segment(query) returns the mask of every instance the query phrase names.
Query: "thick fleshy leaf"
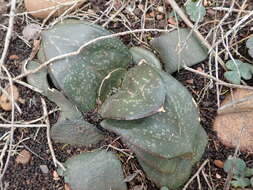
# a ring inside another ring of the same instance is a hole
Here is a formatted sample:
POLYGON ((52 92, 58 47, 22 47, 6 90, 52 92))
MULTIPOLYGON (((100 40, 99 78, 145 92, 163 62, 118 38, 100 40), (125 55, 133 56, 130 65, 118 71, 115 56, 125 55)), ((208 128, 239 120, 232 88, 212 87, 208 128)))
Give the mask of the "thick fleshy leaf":
MULTIPOLYGON (((48 70, 44 67, 43 69, 36 73, 28 75, 27 78, 27 82, 31 85, 38 88, 43 91, 42 94, 48 90, 49 86, 47 79, 48 70)), ((34 61, 28 61, 27 64, 24 65, 23 72, 35 69, 41 65, 38 62, 34 61)))
POLYGON ((63 143, 73 145, 79 145, 88 146, 94 144, 96 144, 100 141, 104 139, 104 137, 98 129, 93 125, 89 123, 84 120, 65 120, 67 121, 62 121, 58 122, 52 127, 51 132, 51 136, 54 141, 59 143, 63 143))
POLYGON ((133 57, 133 61, 135 65, 137 65, 141 63, 142 62, 144 62, 150 65, 151 66, 155 67, 162 70, 162 67, 160 62, 158 58, 150 51, 144 48, 140 47, 134 47, 130 48, 130 51, 133 57))
MULTIPOLYGON (((82 114, 62 93, 57 90, 53 89, 49 89, 49 86, 47 80, 47 69, 43 69, 35 74, 28 75, 27 78, 28 83, 42 90, 42 94, 46 96, 50 101, 55 102, 60 109, 60 115, 57 122, 52 126, 51 131, 51 137, 55 142, 71 144, 72 145, 83 145, 87 146, 92 144, 96 144, 104 138, 104 137, 96 127, 82 119, 82 114)), ((25 66, 27 70, 36 69, 39 65, 37 62, 31 61, 25 66)))
MULTIPOLYGON (((127 68, 129 62, 131 62, 131 55, 127 47, 117 38, 107 38, 109 39, 100 40, 86 47, 77 55, 72 56, 56 61, 49 66, 50 76, 57 87, 63 90, 64 94, 73 102, 77 105, 80 110, 86 112, 95 109, 98 89, 103 79, 112 71, 118 68, 127 68)), ((66 20, 63 23, 56 25, 52 29, 42 32, 42 43, 43 53, 47 61, 48 60, 56 56, 57 56, 75 51, 77 51, 80 46, 98 37, 112 34, 110 32, 99 26, 84 21, 66 20)))
POLYGON ((224 73, 224 78, 225 76, 226 80, 234 84, 240 84, 241 82, 240 72, 239 74, 238 71, 228 71, 224 73))
POLYGON ((103 118, 107 118, 121 120, 133 120, 149 116, 160 111, 164 103, 165 97, 165 92, 163 83, 159 74, 150 66, 144 63, 135 67, 128 71, 123 81, 122 88, 118 92, 107 99, 101 107, 100 112, 103 118))
POLYGON ((197 108, 189 92, 179 83, 172 77, 156 69, 156 70, 161 76, 166 92, 166 98, 164 106, 164 112, 157 113, 149 117, 131 121, 103 120, 101 126, 116 133, 122 137, 123 142, 135 152, 137 158, 142 167, 151 180, 161 187, 165 186, 172 189, 177 188, 186 182, 191 173, 191 169, 196 162, 200 160, 207 143, 207 137, 205 131, 200 127, 197 108))
POLYGON ((194 1, 191 0, 187 1, 187 2, 185 6, 187 14, 190 16, 191 20, 195 22, 199 22, 203 21, 205 14, 206 16, 206 11, 204 6, 202 5, 202 1, 194 1))
POLYGON ((68 100, 66 98, 63 94, 58 91, 54 90, 48 90, 46 94, 46 95, 50 100, 54 102, 59 106, 61 110, 59 119, 58 119, 57 123, 55 123, 51 129, 51 135, 52 139, 56 142, 69 144, 74 145, 83 145, 87 146, 92 144, 96 144, 104 138, 104 137, 101 133, 94 125, 90 124, 83 119, 80 111, 68 100))
POLYGON ((200 127, 198 132, 197 133, 195 138, 194 149, 194 155, 192 159, 180 158, 176 158, 177 160, 177 166, 176 170, 172 174, 168 174, 160 172, 159 171, 154 169, 141 160, 138 156, 138 160, 145 172, 158 187, 166 186, 167 187, 171 189, 175 189, 178 188, 184 184, 188 179, 190 177, 193 165, 201 159, 202 155, 204 152, 207 141, 206 134, 204 130, 200 127))
POLYGON ((139 159, 140 159, 147 165, 151 168, 152 168, 162 173, 169 174, 171 174, 175 172, 179 162, 180 162, 180 159, 175 158, 173 159, 168 159, 157 157, 139 148, 135 146, 130 144, 130 142, 129 142, 127 143, 126 143, 131 150, 135 153, 138 158, 139 159))
POLYGON ((177 71, 185 66, 191 66, 198 63, 203 61, 207 58, 208 54, 207 55, 207 50, 203 48, 201 44, 193 32, 192 34, 188 29, 184 29, 180 28, 169 33, 165 33, 159 37, 158 38, 154 38, 151 42, 152 47, 156 49, 160 55, 161 59, 164 64, 164 65, 166 72, 171 73, 177 71))
POLYGON ((100 103, 104 102, 106 98, 110 97, 111 95, 117 91, 117 90, 121 85, 124 77, 126 73, 126 69, 118 68, 111 72, 103 79, 101 84, 100 85, 98 92, 98 99, 100 103))
POLYGON ((73 190, 111 190, 109 189, 116 190, 127 190, 126 184, 123 181, 123 175, 120 162, 114 154, 103 150, 103 151, 88 152, 77 155, 67 160, 64 165, 66 166, 67 170, 65 171, 58 171, 59 173, 63 173, 64 178, 66 183, 68 183, 73 190))
POLYGON ((149 152, 155 156, 169 159, 184 155, 191 155, 193 151, 193 144, 195 141, 196 132, 199 128, 199 121, 198 110, 189 93, 183 86, 172 77, 162 72, 161 72, 163 81, 166 89, 166 100, 164 106, 165 112, 159 112, 149 117, 137 120, 129 121, 106 120, 102 121, 101 126, 118 134, 125 140, 147 152, 149 152))

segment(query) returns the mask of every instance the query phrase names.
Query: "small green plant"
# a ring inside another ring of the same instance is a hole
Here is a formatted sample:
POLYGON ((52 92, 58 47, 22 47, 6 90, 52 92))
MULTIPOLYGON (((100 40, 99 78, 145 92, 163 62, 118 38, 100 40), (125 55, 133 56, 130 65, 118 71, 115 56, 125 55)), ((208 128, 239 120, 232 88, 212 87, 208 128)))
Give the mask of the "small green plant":
POLYGON ((239 158, 228 158, 225 163, 224 166, 224 171, 228 173, 232 172, 233 176, 233 180, 231 181, 231 185, 236 188, 241 187, 239 188, 244 188, 250 186, 252 186, 253 188, 253 168, 251 168, 247 167, 245 161, 239 158))
POLYGON ((204 6, 202 5, 202 1, 198 0, 197 1, 189 0, 185 5, 186 13, 189 15, 191 20, 195 22, 199 22, 203 21, 205 14, 206 16, 206 11, 204 6))
POLYGON ((233 60, 229 60, 226 64, 226 66, 229 71, 228 71, 224 73, 224 77, 230 82, 234 84, 240 84, 242 78, 246 80, 248 80, 252 78, 253 70, 253 66, 247 63, 245 63, 237 59, 233 60))
MULTIPOLYGON (((146 174, 161 190, 175 189, 184 184, 191 174, 191 169, 200 159, 207 143, 207 136, 199 121, 199 113, 193 98, 186 88, 169 74, 176 71, 185 65, 189 66, 201 62, 207 57, 207 53, 193 35, 188 38, 190 31, 186 29, 179 29, 154 40, 154 44, 166 62, 164 72, 158 58, 151 52, 145 49, 136 47, 130 49, 126 46, 116 37, 97 41, 87 46, 79 53, 54 62, 40 72, 27 76, 27 81, 41 90, 42 94, 58 105, 61 110, 58 121, 51 128, 51 136, 54 142, 85 146, 95 145, 105 138, 103 131, 87 121, 83 115, 90 111, 99 113, 104 120, 100 122, 100 127, 120 135, 123 142, 135 153, 136 157, 146 174), (187 40, 187 48, 182 49, 180 57, 176 51, 180 39, 187 40), (51 89, 47 80, 48 74, 52 82, 57 89, 51 89), (128 70, 129 64, 135 66, 128 70), (181 35, 179 40, 178 31, 181 35)), ((114 153, 103 151, 93 151, 73 156, 64 163, 65 171, 58 170, 59 174, 64 176, 65 181, 74 190, 106 190, 111 189, 126 190, 127 186, 124 181, 120 162, 114 153)), ((112 34, 100 26, 87 22, 75 20, 66 20, 56 25, 52 29, 41 32, 42 42, 37 62, 31 61, 25 65, 24 71, 37 68, 41 62, 48 61, 56 56, 75 51, 83 44, 99 37, 112 34)))

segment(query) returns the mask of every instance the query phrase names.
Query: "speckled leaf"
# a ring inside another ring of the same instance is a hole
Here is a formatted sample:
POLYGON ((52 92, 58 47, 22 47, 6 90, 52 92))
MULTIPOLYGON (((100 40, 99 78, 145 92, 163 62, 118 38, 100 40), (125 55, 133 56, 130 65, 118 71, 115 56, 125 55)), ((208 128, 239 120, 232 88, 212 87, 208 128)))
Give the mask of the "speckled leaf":
POLYGON ((149 176, 154 183, 159 187, 165 186, 171 189, 176 189, 183 185, 187 181, 191 174, 193 165, 198 161, 200 160, 204 151, 207 141, 207 139, 205 131, 201 128, 199 128, 199 130, 196 135, 194 145, 194 157, 191 159, 177 158, 178 164, 175 172, 171 174, 168 174, 162 173, 157 170, 155 170, 149 166, 139 158, 138 159, 139 162, 142 167, 147 175, 148 176, 149 176))
POLYGON ((152 47, 156 49, 160 55, 161 59, 164 64, 165 69, 167 73, 172 73, 179 70, 179 69, 183 68, 184 65, 189 66, 191 66, 198 63, 203 61, 207 58, 208 54, 207 55, 207 50, 203 48, 201 44, 193 32, 191 35, 188 29, 184 29, 180 28, 169 33, 165 33, 158 38, 154 38, 151 42, 152 47))
POLYGON ((143 61, 144 62, 152 66, 162 70, 162 67, 160 62, 158 58, 150 51, 144 48, 140 47, 133 47, 129 49, 131 50, 130 51, 133 57, 133 61, 135 65, 137 65, 143 61))
POLYGON ((89 123, 84 120, 68 120, 64 121, 58 122, 52 127, 51 132, 51 136, 54 141, 59 143, 63 143, 73 145, 79 145, 88 146, 93 144, 97 144, 100 141, 104 139, 104 137, 98 129, 93 125, 89 123))
POLYGON ((179 162, 179 159, 175 158, 171 159, 168 159, 157 157, 133 145, 132 146, 130 142, 127 142, 128 147, 136 154, 137 158, 142 160, 145 164, 161 173, 170 174, 175 172, 179 162))
POLYGON ((116 92, 118 88, 120 88, 121 85, 124 77, 126 73, 126 69, 118 68, 111 72, 103 79, 101 84, 100 85, 98 92, 98 99, 100 103, 104 102, 106 98, 110 97, 112 94, 116 92))
POLYGON ((163 81, 166 85, 166 100, 164 106, 165 112, 159 112, 149 117, 137 120, 129 121, 105 120, 101 122, 101 126, 122 136, 122 138, 134 145, 156 156, 169 159, 184 155, 192 154, 193 148, 194 138, 199 127, 199 121, 198 110, 189 93, 183 86, 172 77, 165 74, 166 73, 161 72, 163 81))
POLYGON ((114 154, 103 150, 104 151, 87 152, 73 157, 67 160, 64 165, 66 166, 67 170, 63 172, 64 171, 58 171, 58 173, 63 173, 64 178, 66 183, 68 183, 73 190, 111 190, 109 189, 116 190, 127 190, 126 184, 123 181, 123 176, 120 162, 114 154))
POLYGON ((203 21, 204 17, 206 13, 205 7, 202 5, 202 1, 195 1, 189 0, 185 5, 186 11, 188 15, 189 15, 191 20, 195 22, 199 22, 203 21))
MULTIPOLYGON (((48 73, 46 68, 44 67, 43 69, 36 73, 28 75, 27 78, 27 82, 31 85, 38 88, 39 89, 43 91, 42 93, 42 94, 46 95, 43 92, 45 92, 48 90, 49 86, 47 79, 47 75, 48 73)), ((23 72, 35 69, 41 65, 36 61, 28 61, 23 67, 23 72)))
POLYGON ((141 118, 146 117, 152 115, 160 110, 164 103, 165 97, 165 92, 163 84, 161 78, 157 72, 150 66, 144 63, 135 67, 128 71, 123 81, 122 88, 118 92, 107 99, 101 107, 101 111, 100 112, 103 118, 107 118, 121 120, 132 120, 141 118))
MULTIPOLYGON (((63 91, 68 98, 77 105, 80 110, 86 112, 95 109, 98 89, 103 79, 113 70, 120 68, 126 68, 131 60, 131 54, 125 45, 117 38, 110 38, 108 39, 100 40, 84 48, 78 55, 72 56, 56 61, 49 66, 50 75, 56 86, 63 90, 63 91)), ((111 34, 110 32, 99 26, 87 22, 81 21, 65 20, 63 23, 56 25, 52 29, 42 32, 42 43, 43 53, 45 56, 46 60, 50 59, 56 56, 76 51, 80 46, 98 37, 111 34)))
POLYGON ((77 109, 70 101, 66 99, 63 94, 56 90, 48 90, 46 96, 60 107, 61 110, 59 119, 58 119, 57 123, 55 123, 51 129, 51 135, 52 139, 56 142, 69 144, 74 145, 83 145, 87 146, 92 144, 96 144, 104 138, 104 137, 101 133, 94 125, 90 124, 84 120, 83 120, 81 112, 77 110, 77 109))
POLYGON ((160 112, 149 117, 131 121, 127 121, 105 120, 100 124, 105 128, 116 133, 122 137, 123 142, 127 144, 135 153, 138 160, 145 172, 150 178, 154 182, 160 187, 166 186, 173 189, 177 188, 186 182, 191 173, 191 169, 196 162, 200 160, 207 143, 207 135, 199 123, 198 111, 194 101, 188 91, 172 77, 156 69, 156 71, 160 74, 166 90, 166 98, 164 106, 165 112, 160 112), (171 166, 174 162, 175 168, 171 166))

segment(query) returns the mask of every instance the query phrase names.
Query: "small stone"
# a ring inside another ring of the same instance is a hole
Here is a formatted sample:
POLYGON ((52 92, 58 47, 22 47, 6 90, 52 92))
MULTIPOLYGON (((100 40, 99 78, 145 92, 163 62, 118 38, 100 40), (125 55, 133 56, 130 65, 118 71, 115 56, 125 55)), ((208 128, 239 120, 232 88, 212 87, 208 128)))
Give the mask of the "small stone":
POLYGON ((214 160, 214 165, 218 167, 219 168, 223 168, 224 166, 224 162, 223 162, 220 160, 214 160))
POLYGON ((220 176, 217 172, 216 175, 216 177, 217 179, 221 179, 221 174, 220 176))
POLYGON ((57 171, 54 170, 52 176, 53 174, 53 179, 56 181, 60 180, 60 178, 57 172, 57 171))
POLYGON ((158 20, 162 20, 163 19, 163 15, 159 14, 156 16, 157 21, 158 20))
POLYGON ((41 168, 42 173, 47 174, 49 171, 48 167, 46 166, 48 165, 40 165, 40 170, 41 168))
POLYGON ((158 11, 162 13, 166 12, 164 11, 164 7, 162 6, 158 6, 157 8, 157 12, 158 11))
POLYGON ((22 150, 18 156, 17 155, 15 162, 16 160, 16 163, 25 165, 25 164, 29 163, 29 162, 31 159, 31 153, 28 151, 24 149, 25 150, 22 150))

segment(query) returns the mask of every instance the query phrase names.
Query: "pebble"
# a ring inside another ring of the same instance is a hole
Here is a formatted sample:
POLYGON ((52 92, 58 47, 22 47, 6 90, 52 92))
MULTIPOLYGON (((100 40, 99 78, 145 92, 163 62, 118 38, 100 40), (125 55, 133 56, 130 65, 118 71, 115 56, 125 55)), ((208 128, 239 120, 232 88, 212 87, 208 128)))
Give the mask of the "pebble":
POLYGON ((41 168, 42 173, 47 174, 49 171, 48 167, 46 166, 48 165, 40 165, 40 170, 41 168))
POLYGON ((26 165, 24 164, 28 164, 31 159, 31 153, 28 151, 24 149, 25 150, 22 150, 18 156, 17 156, 15 161, 17 162, 15 163, 26 165))

